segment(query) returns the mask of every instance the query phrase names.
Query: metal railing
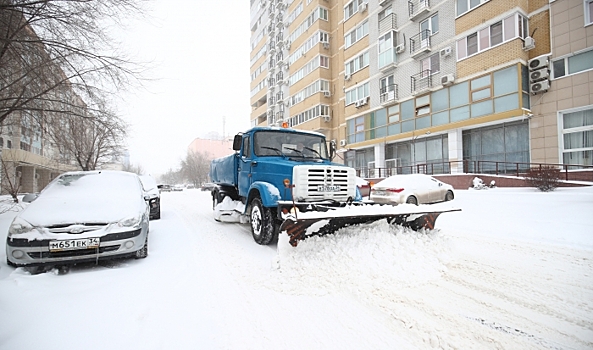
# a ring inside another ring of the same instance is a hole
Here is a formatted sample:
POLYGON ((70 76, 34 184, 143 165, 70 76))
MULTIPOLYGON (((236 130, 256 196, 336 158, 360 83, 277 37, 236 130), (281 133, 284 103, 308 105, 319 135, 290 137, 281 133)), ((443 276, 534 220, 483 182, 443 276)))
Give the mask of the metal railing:
POLYGON ((560 170, 563 175, 563 180, 588 181, 593 182, 593 165, 562 164, 554 163, 537 163, 515 162, 492 161, 470 160, 457 161, 435 162, 386 168, 372 168, 362 167, 356 169, 357 176, 368 179, 377 178, 385 178, 393 175, 418 173, 430 175, 453 174, 479 174, 502 175, 518 177, 524 177, 529 169, 548 167, 554 167, 560 170))

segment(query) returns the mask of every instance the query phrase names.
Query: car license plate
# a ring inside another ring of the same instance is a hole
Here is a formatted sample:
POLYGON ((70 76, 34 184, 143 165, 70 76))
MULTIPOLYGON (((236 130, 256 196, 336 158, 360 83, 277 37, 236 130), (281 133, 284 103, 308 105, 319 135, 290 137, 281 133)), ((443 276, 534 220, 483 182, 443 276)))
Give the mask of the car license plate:
POLYGON ((379 196, 383 196, 387 195, 387 192, 386 191, 382 191, 376 190, 372 192, 374 193, 372 194, 379 196))
POLYGON ((338 185, 318 185, 318 191, 321 192, 339 192, 340 190, 340 186, 338 185))
POLYGON ((64 240, 60 240, 50 241, 49 246, 50 251, 70 250, 79 249, 86 249, 97 248, 99 247, 100 239, 98 238, 86 238, 88 239, 64 240))

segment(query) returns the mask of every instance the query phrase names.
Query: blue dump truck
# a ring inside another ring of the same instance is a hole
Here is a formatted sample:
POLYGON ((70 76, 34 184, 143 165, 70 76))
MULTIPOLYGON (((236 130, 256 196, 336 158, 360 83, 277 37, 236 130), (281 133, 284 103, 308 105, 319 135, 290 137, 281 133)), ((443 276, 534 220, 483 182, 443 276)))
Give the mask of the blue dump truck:
POLYGON ((289 243, 294 246, 307 237, 332 233, 342 227, 384 219, 392 223, 407 226, 413 229, 432 228, 438 215, 445 210, 427 209, 425 205, 410 209, 409 205, 403 210, 391 205, 380 205, 362 201, 356 185, 356 174, 353 168, 331 161, 335 155, 336 147, 334 142, 327 142, 324 134, 279 127, 255 127, 247 131, 236 135, 233 144, 234 154, 213 160, 210 169, 210 179, 215 186, 211 190, 215 220, 225 222, 249 222, 254 240, 259 244, 266 245, 274 241, 280 232, 285 232, 290 236, 289 243))

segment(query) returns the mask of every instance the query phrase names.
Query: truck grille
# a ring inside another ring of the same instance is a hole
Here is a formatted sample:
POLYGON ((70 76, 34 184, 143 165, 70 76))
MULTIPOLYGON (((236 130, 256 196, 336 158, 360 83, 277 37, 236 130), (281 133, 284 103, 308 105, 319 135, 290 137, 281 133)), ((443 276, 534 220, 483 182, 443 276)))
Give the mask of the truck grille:
POLYGON ((294 195, 296 200, 301 201, 313 201, 328 200, 345 201, 350 197, 355 198, 355 173, 353 168, 342 166, 296 166, 293 170, 293 183, 295 184, 294 195))

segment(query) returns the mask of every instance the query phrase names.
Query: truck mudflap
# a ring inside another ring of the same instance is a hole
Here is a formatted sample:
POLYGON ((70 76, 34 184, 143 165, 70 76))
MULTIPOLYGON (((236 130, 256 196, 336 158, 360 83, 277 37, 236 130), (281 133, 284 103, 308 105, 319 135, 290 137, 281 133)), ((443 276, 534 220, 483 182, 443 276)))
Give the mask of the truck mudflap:
POLYGON ((423 229, 434 230, 436 221, 440 214, 447 212, 461 211, 461 209, 436 205, 422 205, 418 206, 407 204, 398 206, 366 204, 362 206, 334 208, 324 212, 311 212, 292 214, 286 216, 280 227, 281 234, 288 234, 290 244, 295 248, 300 241, 312 236, 321 236, 334 233, 342 228, 355 225, 369 223, 380 220, 385 219, 391 224, 404 226, 416 231, 423 229))

